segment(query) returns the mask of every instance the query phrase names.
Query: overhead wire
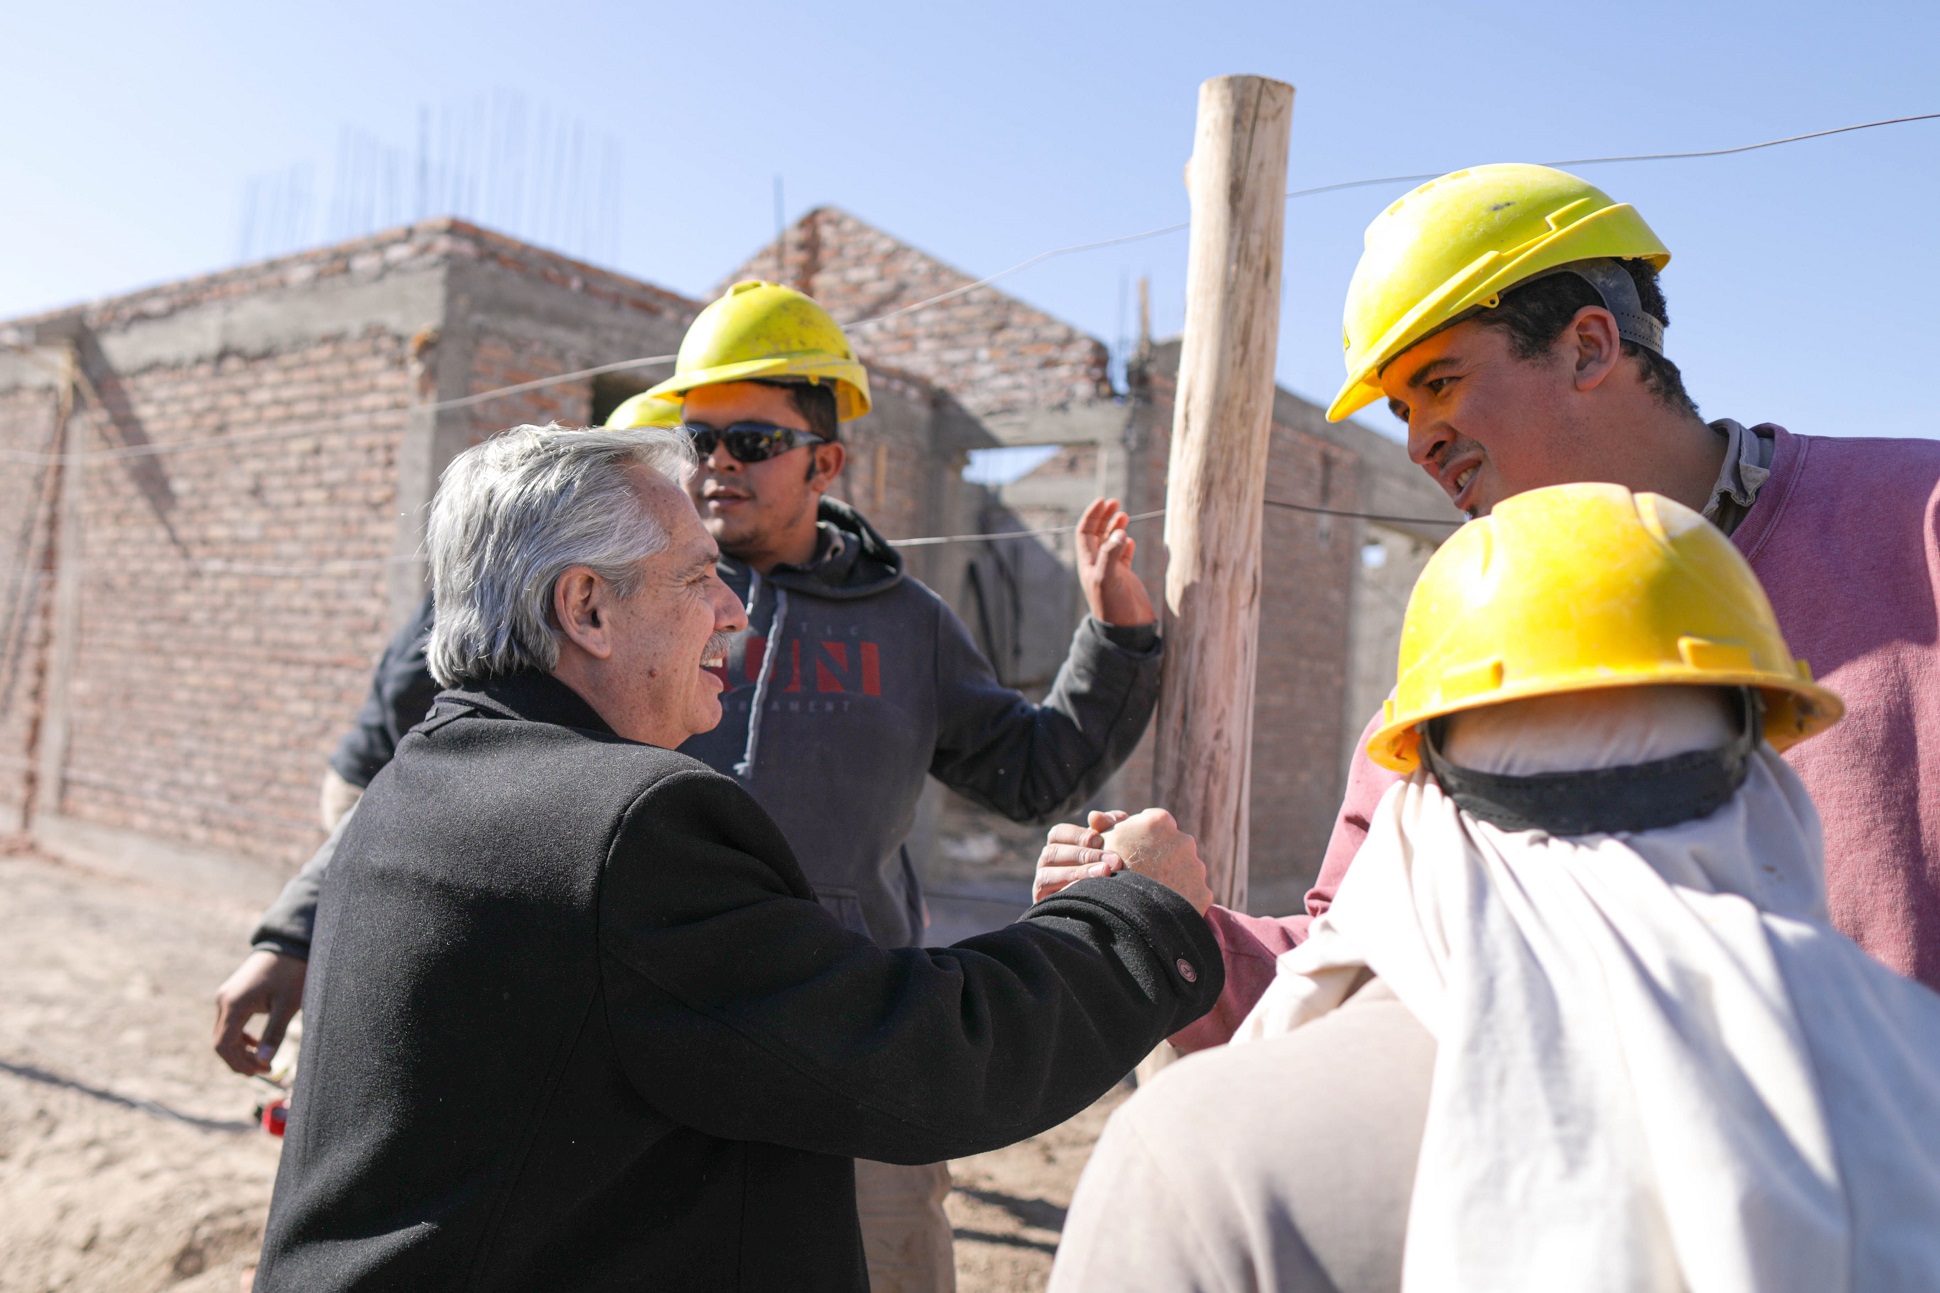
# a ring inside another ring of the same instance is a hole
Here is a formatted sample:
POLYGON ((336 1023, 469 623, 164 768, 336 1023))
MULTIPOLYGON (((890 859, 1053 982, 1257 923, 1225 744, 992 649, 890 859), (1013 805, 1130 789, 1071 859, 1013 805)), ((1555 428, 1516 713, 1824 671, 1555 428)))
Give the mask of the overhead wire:
MULTIPOLYGON (((371 558, 327 558, 313 564, 282 564, 211 558, 190 561, 189 571, 202 576, 283 577, 311 576, 328 571, 376 570, 414 564, 424 559, 422 553, 412 555, 371 558)), ((1073 533, 1071 525, 1055 527, 884 540, 892 548, 909 548, 1065 536, 1073 533)), ((1417 525, 1456 528, 1464 523, 1463 519, 1395 516, 1301 504, 1268 497, 1262 500, 1264 505, 1304 513, 1394 525, 1417 525)), ((1127 524, 1139 524, 1163 518, 1167 510, 1162 508, 1127 516, 1127 524)))
MULTIPOLYGON (((1906 116, 1854 124, 1741 145, 1715 149, 1563 159, 1540 163, 1552 167, 1562 167, 1706 158, 1737 154, 1872 128, 1929 120, 1940 119, 1940 112, 1906 116)), ((1446 171, 1378 177, 1333 183, 1290 191, 1285 195, 1288 200, 1353 189, 1401 183, 1419 183, 1438 178, 1446 171)))
MULTIPOLYGON (((970 542, 986 542, 1010 539, 1031 538, 1068 534, 1072 532, 1069 526, 986 533, 919 537, 915 538, 886 540, 889 546, 899 548, 929 546, 970 542)), ((1166 509, 1157 510, 1127 516, 1127 524, 1139 523, 1162 517, 1166 509)))
MULTIPOLYGON (((864 329, 952 300, 1058 257, 1151 239, 1190 228, 1187 220, 1131 234, 1051 248, 992 274, 886 312, 845 323, 846 330, 864 329)), ((1560 167, 1710 158, 1738 154, 1875 128, 1940 119, 1940 111, 1868 121, 1723 148, 1563 159, 1544 164, 1560 167)), ((505 397, 614 372, 676 361, 675 355, 658 355, 618 361, 526 381, 413 408, 432 412, 471 407, 505 397)), ((222 447, 227 445, 317 434, 319 429, 304 427, 170 444, 126 446, 64 455, 65 460, 109 460, 222 447)), ((1287 200, 1358 188, 1426 181, 1437 177, 1441 171, 1343 181, 1288 191, 1287 200)), ((0 459, 29 462, 48 462, 52 456, 23 450, 0 449, 0 459)), ((9 348, 26 352, 28 346, 8 342, 9 348)))
MULTIPOLYGON (((1262 500, 1264 505, 1298 512, 1396 525, 1420 525, 1456 528, 1466 523, 1466 518, 1433 518, 1386 515, 1300 504, 1268 497, 1262 500)), ((885 540, 889 546, 899 548, 1067 535, 1073 532, 1070 526, 1035 529, 885 540)), ((1167 509, 1161 508, 1128 516, 1127 524, 1141 523, 1165 517, 1167 509)))
POLYGON ((1420 525, 1457 528, 1466 523, 1467 518, 1432 518, 1385 515, 1299 504, 1267 497, 1263 502, 1268 506, 1317 515, 1355 519, 1395 525, 1420 525))

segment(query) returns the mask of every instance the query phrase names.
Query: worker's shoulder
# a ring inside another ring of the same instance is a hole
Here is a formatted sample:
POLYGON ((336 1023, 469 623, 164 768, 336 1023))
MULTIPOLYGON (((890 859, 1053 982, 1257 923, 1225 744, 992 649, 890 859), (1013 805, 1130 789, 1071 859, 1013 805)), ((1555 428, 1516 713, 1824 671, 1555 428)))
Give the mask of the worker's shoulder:
POLYGON ((1871 486, 1889 484, 1899 487, 1930 485, 1940 481, 1940 440, 1911 437, 1882 437, 1799 435, 1792 435, 1807 473, 1818 479, 1833 476, 1846 483, 1871 486))
POLYGON ((888 604, 909 607, 909 613, 923 616, 932 620, 939 615, 953 614, 946 599, 919 579, 907 575, 893 587, 884 590, 882 596, 897 600, 888 604))
POLYGON ((1338 1123, 1347 1116, 1362 1124, 1421 1124, 1436 1051, 1434 1038, 1378 978, 1340 1007, 1286 1035, 1199 1052, 1165 1068, 1125 1111, 1149 1142, 1189 1141, 1225 1129, 1234 1146, 1255 1142, 1268 1125, 1290 1136, 1266 1136, 1265 1144, 1313 1143, 1315 1137, 1338 1138, 1338 1123))
POLYGON ((1745 523, 1751 552, 1767 561, 1780 554, 1791 560, 1846 559, 1847 549, 1826 544, 1829 529, 1862 552, 1883 542, 1893 546, 1903 561, 1914 555, 1900 546, 1910 527, 1921 532, 1932 526, 1936 507, 1940 507, 1940 442, 1886 437, 1794 436, 1780 442, 1771 480, 1760 493, 1771 495, 1763 529, 1753 523, 1759 509, 1745 523))
POLYGON ((918 579, 905 573, 901 578, 861 593, 844 595, 791 586, 790 598, 805 598, 807 604, 791 601, 791 623, 804 612, 809 613, 808 626, 812 629, 817 622, 810 607, 827 607, 833 614, 831 619, 845 619, 864 627, 866 631, 894 633, 898 638, 932 635, 955 615, 946 599, 918 579))
POLYGON ((941 604, 943 599, 919 579, 905 571, 892 580, 885 580, 862 587, 829 587, 803 581, 788 584, 791 596, 805 596, 815 601, 875 607, 892 607, 941 604))

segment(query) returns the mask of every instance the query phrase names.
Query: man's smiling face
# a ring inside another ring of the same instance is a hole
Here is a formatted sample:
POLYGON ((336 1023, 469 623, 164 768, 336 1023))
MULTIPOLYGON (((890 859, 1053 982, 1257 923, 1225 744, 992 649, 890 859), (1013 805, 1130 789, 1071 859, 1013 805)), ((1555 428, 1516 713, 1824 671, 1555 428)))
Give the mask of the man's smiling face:
POLYGON ((641 586, 629 597, 613 599, 610 611, 616 674, 626 680, 629 703, 626 713, 647 716, 639 735, 627 730, 620 734, 669 748, 720 723, 722 680, 716 672, 725 662, 725 637, 746 627, 745 614, 738 600, 717 574, 718 549, 679 486, 647 468, 635 467, 630 473, 644 510, 651 511, 669 536, 663 549, 642 562, 641 586))
POLYGON ((1527 361, 1515 355, 1508 332, 1469 320, 1428 337, 1390 362, 1379 377, 1391 411, 1407 424, 1409 457, 1434 477, 1458 508, 1473 516, 1486 515, 1500 500, 1531 489, 1570 482, 1599 480, 1597 440, 1581 426, 1568 329, 1552 350, 1527 361))

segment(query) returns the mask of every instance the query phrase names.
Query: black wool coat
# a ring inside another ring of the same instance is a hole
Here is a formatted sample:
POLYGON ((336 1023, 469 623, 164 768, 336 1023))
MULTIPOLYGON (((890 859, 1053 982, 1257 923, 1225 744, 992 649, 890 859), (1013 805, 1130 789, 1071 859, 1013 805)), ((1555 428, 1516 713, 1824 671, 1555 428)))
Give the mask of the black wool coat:
POLYGON ((866 1290, 851 1158, 921 1163, 992 1149, 1054 1125, 1098 1097, 1155 1044, 1210 1009, 1224 980, 1211 930, 1182 898, 1136 874, 1079 882, 1008 928, 942 950, 886 950, 843 928, 815 899, 773 822, 734 781, 683 755, 619 739, 578 695, 548 675, 525 674, 441 697, 359 804, 325 884, 304 1007, 304 1051, 256 1285, 257 1290, 866 1290))

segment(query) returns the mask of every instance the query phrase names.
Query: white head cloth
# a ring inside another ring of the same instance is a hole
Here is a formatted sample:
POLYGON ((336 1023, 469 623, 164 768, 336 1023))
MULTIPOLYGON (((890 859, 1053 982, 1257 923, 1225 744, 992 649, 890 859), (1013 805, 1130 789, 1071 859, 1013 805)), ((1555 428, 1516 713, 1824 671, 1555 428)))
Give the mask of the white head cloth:
MULTIPOLYGON (((1406 1292, 1615 1293, 1872 1293, 1940 1289, 1940 996, 1881 967, 1826 923, 1820 822, 1801 782, 1767 745, 1735 798, 1708 817, 1653 832, 1566 838, 1502 830, 1466 814, 1423 772, 1387 792, 1331 909, 1278 964, 1278 976, 1235 1040, 1284 1034, 1338 1006, 1364 966, 1382 977, 1439 1042, 1408 1226, 1403 1285, 1406 1292)), ((1714 693, 1656 687, 1525 702, 1450 725, 1447 757, 1463 766, 1518 775, 1640 762, 1725 743, 1728 733, 1714 693)))

